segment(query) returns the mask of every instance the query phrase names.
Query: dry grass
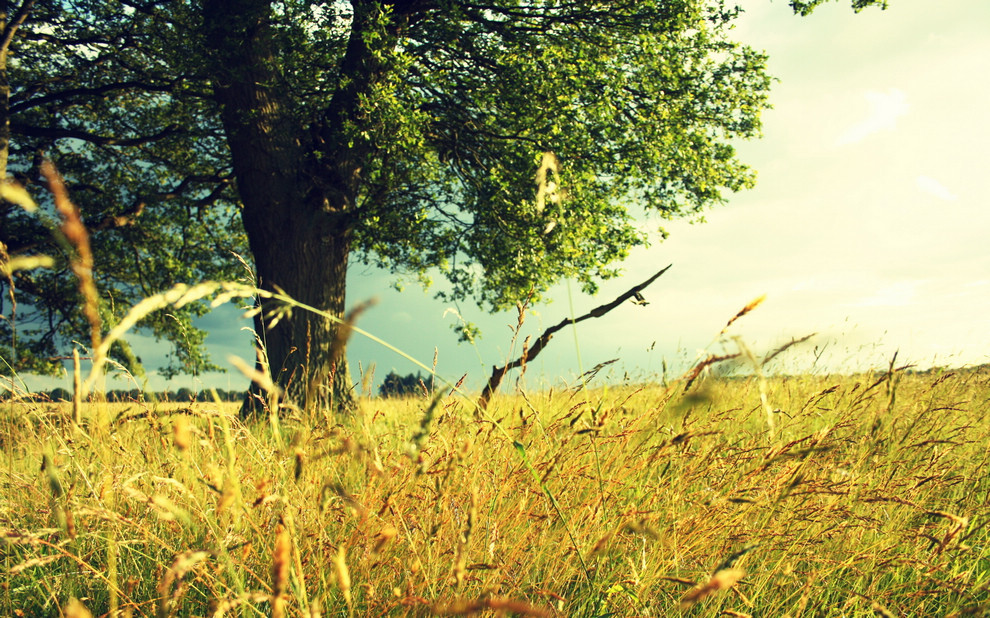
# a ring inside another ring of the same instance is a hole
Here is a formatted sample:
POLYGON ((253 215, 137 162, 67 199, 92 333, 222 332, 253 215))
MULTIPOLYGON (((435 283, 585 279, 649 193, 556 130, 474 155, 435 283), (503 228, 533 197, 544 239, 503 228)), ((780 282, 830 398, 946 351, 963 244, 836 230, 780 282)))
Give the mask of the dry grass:
POLYGON ((2 404, 0 430, 4 461, 0 510, 4 582, 0 594, 0 615, 169 615, 342 615, 717 616, 911 615, 983 615, 990 606, 990 550, 988 546, 988 425, 984 418, 990 389, 987 372, 939 375, 780 378, 762 385, 778 419, 771 439, 757 379, 709 381, 687 395, 654 386, 494 399, 489 420, 478 420, 471 405, 458 398, 363 401, 361 412, 340 426, 314 428, 303 420, 284 419, 279 437, 266 424, 244 427, 229 406, 199 404, 189 415, 163 409, 132 410, 115 424, 119 409, 94 403, 83 430, 63 421, 69 410, 31 404, 2 404))
MULTIPOLYGON (((879 374, 854 377, 766 378, 763 365, 798 339, 759 360, 739 341, 740 354, 707 356, 674 384, 494 398, 486 412, 446 390, 414 400, 362 400, 359 412, 331 427, 329 410, 290 409, 248 427, 235 416, 237 404, 147 405, 0 403, 0 570, 0 616, 385 616, 458 615, 579 616, 976 616, 990 613, 990 550, 988 532, 990 372, 973 371, 928 375, 879 374), (712 379, 708 368, 737 356, 746 359, 756 374, 752 379, 712 379)), ((213 304, 256 294, 291 304, 291 299, 229 282, 179 286, 146 299, 104 335, 100 334, 87 237, 67 196, 54 195, 63 217, 61 240, 69 247, 92 329, 93 369, 74 389, 80 399, 102 376, 110 345, 152 311, 218 295, 213 304)), ((547 155, 537 179, 539 209, 562 198, 549 184, 556 160, 547 155)), ((2 196, 29 209, 35 206, 22 188, 0 183, 2 196)), ((46 262, 6 260, 0 276, 46 262)), ((760 304, 760 297, 732 316, 721 333, 760 304)))

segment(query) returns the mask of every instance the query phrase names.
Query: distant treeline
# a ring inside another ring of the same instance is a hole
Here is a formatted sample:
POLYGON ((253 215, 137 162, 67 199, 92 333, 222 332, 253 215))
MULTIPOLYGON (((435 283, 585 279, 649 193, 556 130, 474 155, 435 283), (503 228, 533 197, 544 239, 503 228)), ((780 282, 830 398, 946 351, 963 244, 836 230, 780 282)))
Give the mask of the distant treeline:
MULTIPOLYGON (((216 401, 212 390, 195 391, 185 387, 174 391, 152 392, 143 392, 137 389, 125 390, 113 390, 105 393, 106 401, 125 403, 131 402, 152 401, 182 403, 216 401)), ((401 376, 393 371, 386 375, 377 392, 382 397, 398 397, 424 395, 429 388, 425 378, 418 373, 401 376)), ((51 402, 72 402, 72 392, 67 389, 59 387, 48 391, 12 394, 8 392, 0 393, 0 402, 9 400, 51 402)), ((241 402, 246 396, 246 391, 215 389, 216 398, 224 402, 241 402)))
MULTIPOLYGON (((181 388, 176 391, 153 392, 143 392, 137 389, 127 390, 113 390, 106 393, 106 400, 110 402, 128 402, 151 401, 183 403, 215 401, 214 391, 206 390, 197 392, 187 388, 181 388)), ((428 376, 424 378, 420 373, 401 376, 393 371, 384 377, 384 381, 377 390, 380 397, 422 396, 429 392, 428 376)), ((48 391, 13 394, 9 392, 0 392, 0 401, 16 400, 27 401, 58 402, 62 401, 71 402, 73 393, 63 388, 58 388, 48 391)), ((933 367, 919 370, 911 366, 905 366, 900 369, 906 373, 920 375, 937 375, 949 373, 990 373, 990 363, 981 365, 961 368, 933 367)), ((216 397, 223 402, 241 402, 246 396, 246 391, 215 389, 216 397)), ((728 377, 723 379, 748 379, 748 376, 728 377)))
MULTIPOLYGON (((185 403, 194 402, 213 402, 217 399, 223 402, 241 402, 246 395, 246 391, 229 391, 222 389, 215 389, 216 396, 213 391, 209 390, 195 392, 188 388, 181 388, 176 391, 146 392, 137 389, 127 390, 113 390, 105 393, 106 402, 130 402, 151 401, 185 403)), ((43 391, 13 394, 9 392, 0 393, 0 401, 10 400, 52 402, 72 402, 72 392, 63 388, 57 388, 49 391, 43 391)))

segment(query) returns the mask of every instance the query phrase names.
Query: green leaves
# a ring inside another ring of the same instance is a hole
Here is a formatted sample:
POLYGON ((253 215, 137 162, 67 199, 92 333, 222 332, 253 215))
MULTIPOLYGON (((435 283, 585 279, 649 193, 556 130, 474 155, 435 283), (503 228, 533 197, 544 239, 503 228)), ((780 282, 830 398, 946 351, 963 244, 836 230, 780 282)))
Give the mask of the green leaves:
MULTIPOLYGON (((809 15, 820 5, 828 0, 791 0, 790 4, 795 12, 803 16, 809 15)), ((851 5, 854 10, 858 12, 870 6, 878 6, 884 11, 888 6, 887 0, 851 0, 851 5)))
MULTIPOLYGON (((201 81, 195 59, 192 14, 182 3, 143 6, 95 1, 37 4, 13 40, 9 65, 11 141, 9 147, 9 171, 27 186, 40 207, 37 217, 0 207, 0 240, 14 256, 50 255, 54 265, 50 270, 18 273, 12 281, 18 306, 16 317, 0 300, 0 310, 8 320, 0 322, 0 335, 5 345, 14 340, 15 370, 60 371, 59 357, 86 328, 65 252, 54 241, 44 221, 51 219, 51 204, 37 174, 42 155, 54 161, 89 229, 103 322, 112 325, 130 305, 179 281, 234 278, 240 275, 230 252, 247 252, 236 206, 226 147, 218 123, 216 106, 202 96, 210 89, 201 81)), ((202 352, 203 334, 192 326, 192 318, 203 313, 204 307, 194 305, 166 314, 151 315, 141 324, 150 335, 173 341, 171 370, 196 373, 213 366, 202 352)), ((133 370, 133 354, 118 345, 110 355, 133 370)), ((11 298, 5 286, 1 297, 11 298)))
MULTIPOLYGON (((724 200, 725 193, 751 186, 754 175, 737 160, 729 139, 757 136, 769 86, 764 55, 727 40, 728 25, 734 14, 702 1, 613 3, 606 9, 586 4, 531 7, 509 3, 488 4, 484 11, 461 3, 422 16, 397 45, 406 58, 404 83, 378 99, 384 120, 391 114, 410 119, 393 139, 417 135, 409 152, 421 157, 415 170, 390 157, 388 163, 405 174, 373 195, 374 229, 358 226, 358 243, 366 260, 373 261, 382 244, 402 244, 402 251, 386 251, 381 262, 394 268, 438 269, 452 285, 445 296, 457 299, 474 297, 493 310, 508 307, 533 290, 537 296, 563 277, 576 277, 586 289, 594 289, 597 281, 617 274, 614 265, 645 240, 630 216, 641 207, 667 218, 697 213, 724 200), (553 178, 560 198, 550 205, 534 186, 542 152, 553 152, 560 165, 553 178), (414 212, 422 223, 409 227, 414 212)), ((379 153, 390 147, 391 140, 376 144, 379 153)))

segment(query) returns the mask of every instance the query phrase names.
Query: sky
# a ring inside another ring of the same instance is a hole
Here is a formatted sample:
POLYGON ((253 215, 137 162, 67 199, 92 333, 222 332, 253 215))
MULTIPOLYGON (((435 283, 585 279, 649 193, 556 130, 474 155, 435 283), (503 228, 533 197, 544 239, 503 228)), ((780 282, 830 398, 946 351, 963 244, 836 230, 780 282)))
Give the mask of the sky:
MULTIPOLYGON (((779 357, 768 371, 839 373, 886 367, 897 352, 897 365, 960 366, 990 363, 990 207, 990 118, 990 3, 986 0, 890 0, 889 10, 870 9, 855 15, 847 0, 825 4, 808 18, 794 16, 784 0, 740 0, 746 13, 738 20, 734 38, 769 53, 769 71, 776 78, 761 140, 737 143, 741 159, 758 171, 757 188, 730 196, 728 203, 706 213, 704 222, 664 222, 670 238, 634 252, 624 264, 624 277, 605 283, 594 298, 565 282, 551 291, 553 302, 533 308, 512 348, 515 312, 491 316, 472 305, 451 306, 412 284, 397 293, 389 275, 357 264, 349 271, 349 302, 379 299, 357 325, 429 366, 436 352, 438 374, 453 382, 467 372, 467 386, 480 388, 492 368, 518 356, 522 338, 609 301, 670 263, 673 267, 645 291, 646 307, 627 303, 603 317, 561 331, 527 370, 527 388, 567 385, 599 363, 618 358, 597 379, 656 380, 665 367, 673 378, 707 353, 735 352, 740 341, 759 356, 796 337, 815 336, 779 357), (459 344, 452 328, 460 316, 481 326, 483 335, 476 345, 459 344), (766 294, 765 301, 719 336, 727 321, 749 302, 766 294)), ((228 355, 251 359, 249 322, 227 307, 201 320, 213 360, 229 368, 228 355)), ((414 373, 419 367, 371 340, 355 334, 348 348, 354 380, 374 364, 375 385, 389 372, 414 373)), ((149 388, 244 388, 244 378, 235 372, 165 380, 152 370, 149 388)), ((152 368, 166 347, 138 334, 129 338, 152 368)), ((69 382, 31 379, 33 388, 64 386, 69 382)))

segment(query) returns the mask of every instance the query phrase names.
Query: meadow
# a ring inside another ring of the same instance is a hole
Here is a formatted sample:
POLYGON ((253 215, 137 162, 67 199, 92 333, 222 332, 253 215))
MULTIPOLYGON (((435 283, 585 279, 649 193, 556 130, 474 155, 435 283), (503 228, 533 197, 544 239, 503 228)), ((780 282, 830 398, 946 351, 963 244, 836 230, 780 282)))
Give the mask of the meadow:
POLYGON ((990 613, 988 369, 914 373, 891 370, 858 376, 738 377, 700 376, 691 383, 629 385, 497 396, 484 413, 469 398, 444 390, 404 399, 363 398, 356 413, 337 418, 322 410, 242 423, 233 404, 86 404, 81 425, 73 424, 68 405, 10 401, 0 405, 0 444, 3 460, 0 500, 1 616, 497 616, 978 616, 990 613))

